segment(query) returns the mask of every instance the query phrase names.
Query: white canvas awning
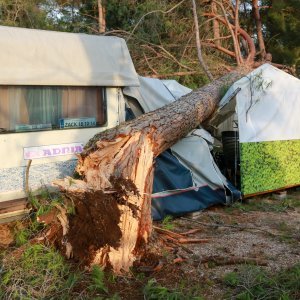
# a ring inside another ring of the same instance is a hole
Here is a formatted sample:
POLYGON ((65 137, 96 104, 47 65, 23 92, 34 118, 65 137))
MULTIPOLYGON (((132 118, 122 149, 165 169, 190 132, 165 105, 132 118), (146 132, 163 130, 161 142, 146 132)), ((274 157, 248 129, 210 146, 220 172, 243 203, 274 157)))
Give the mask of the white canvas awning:
POLYGON ((49 31, 0 26, 0 64, 1 68, 0 77, 0 85, 52 85, 75 86, 137 86, 140 84, 125 41, 122 38, 49 31))
MULTIPOLYGON (((264 64, 233 84, 221 101, 219 110, 217 114, 221 117, 226 116, 227 112, 237 113, 239 130, 239 138, 241 143, 246 142, 279 141, 284 140, 300 140, 300 123, 299 119, 300 113, 300 81, 299 79, 280 70, 269 64, 264 64), (230 97, 237 89, 241 89, 236 95, 235 99, 230 97)), ((218 120, 216 116, 211 123, 218 120)))
POLYGON ((128 87, 123 90, 124 94, 133 98, 137 99, 140 104, 146 113, 154 110, 164 106, 178 99, 182 96, 192 91, 192 90, 180 84, 174 80, 162 80, 158 79, 139 76, 140 87, 138 88, 132 87, 134 88, 128 87))

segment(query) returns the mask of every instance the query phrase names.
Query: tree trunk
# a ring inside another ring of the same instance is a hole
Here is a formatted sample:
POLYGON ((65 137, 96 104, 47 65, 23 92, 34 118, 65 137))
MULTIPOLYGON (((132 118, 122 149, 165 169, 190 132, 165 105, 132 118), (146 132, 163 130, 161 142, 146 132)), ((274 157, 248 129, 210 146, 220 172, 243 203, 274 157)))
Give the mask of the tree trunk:
MULTIPOLYGON (((220 39, 220 29, 219 22, 216 20, 214 19, 212 20, 213 24, 213 34, 215 41, 216 46, 221 46, 220 39)), ((215 14, 217 14, 217 6, 214 0, 213 2, 212 0, 211 5, 212 13, 215 14)))
POLYGON ((105 7, 103 5, 102 0, 98 0, 97 2, 98 6, 98 19, 99 33, 105 33, 106 29, 106 22, 105 11, 105 7))
POLYGON ((151 200, 154 158, 184 137, 212 114, 219 100, 220 90, 224 85, 229 85, 241 77, 241 73, 233 72, 201 88, 162 108, 141 116, 136 119, 96 135, 87 143, 84 150, 79 156, 77 168, 78 173, 82 176, 82 180, 65 179, 56 183, 75 207, 76 215, 70 216, 63 239, 63 246, 68 255, 88 266, 95 264, 111 267, 117 273, 129 270, 133 263, 142 253, 148 241, 152 230, 151 210, 151 200))
POLYGON ((262 30, 262 24, 259 10, 258 1, 259 0, 252 0, 252 2, 253 12, 256 24, 257 34, 259 47, 260 51, 260 55, 263 61, 264 59, 265 61, 266 53, 266 52, 264 40, 262 30))
POLYGON ((195 29, 196 41, 197 53, 199 62, 205 73, 211 82, 214 79, 205 62, 202 55, 201 42, 200 37, 198 20, 197 11, 195 0, 192 0, 192 6, 194 21, 195 29))
POLYGON ((237 48, 238 54, 240 61, 241 64, 244 64, 243 58, 241 52, 240 44, 239 39, 240 41, 238 33, 240 25, 239 24, 239 8, 240 4, 239 0, 236 0, 235 9, 235 22, 234 24, 235 28, 234 33, 237 44, 237 48))

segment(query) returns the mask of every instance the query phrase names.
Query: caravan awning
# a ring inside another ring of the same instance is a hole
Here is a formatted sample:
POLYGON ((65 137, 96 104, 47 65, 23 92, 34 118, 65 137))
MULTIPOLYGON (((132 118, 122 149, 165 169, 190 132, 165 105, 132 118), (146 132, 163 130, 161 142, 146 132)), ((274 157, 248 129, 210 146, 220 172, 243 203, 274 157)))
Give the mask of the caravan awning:
POLYGON ((125 41, 122 38, 49 31, 0 26, 0 64, 1 68, 0 77, 0 85, 47 85, 70 86, 137 86, 140 84, 125 41))

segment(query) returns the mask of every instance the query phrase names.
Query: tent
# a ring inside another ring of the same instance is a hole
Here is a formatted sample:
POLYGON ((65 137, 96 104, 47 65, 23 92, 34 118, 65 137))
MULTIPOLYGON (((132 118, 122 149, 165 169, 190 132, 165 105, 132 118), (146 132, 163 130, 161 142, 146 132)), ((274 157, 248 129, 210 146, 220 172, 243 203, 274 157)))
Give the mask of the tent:
POLYGON ((250 196, 300 185, 300 80, 268 64, 264 64, 232 85, 222 99, 218 110, 209 124, 221 134, 225 131, 231 133, 236 132, 233 136, 234 148, 241 158, 236 159, 240 169, 241 191, 244 197, 250 196))
MULTIPOLYGON (((153 192, 152 199, 152 214, 154 219, 161 219, 167 215, 179 215, 200 210, 216 204, 228 204, 240 198, 240 192, 223 176, 215 162, 211 152, 214 139, 208 132, 199 128, 194 130, 187 136, 178 142, 169 149, 156 158, 155 167, 153 192)), ((127 98, 128 106, 138 115, 144 112, 152 111, 178 99, 178 98, 192 91, 173 80, 163 80, 139 77, 140 87, 126 87, 123 91, 127 98), (136 103, 133 99, 137 99, 136 103)))

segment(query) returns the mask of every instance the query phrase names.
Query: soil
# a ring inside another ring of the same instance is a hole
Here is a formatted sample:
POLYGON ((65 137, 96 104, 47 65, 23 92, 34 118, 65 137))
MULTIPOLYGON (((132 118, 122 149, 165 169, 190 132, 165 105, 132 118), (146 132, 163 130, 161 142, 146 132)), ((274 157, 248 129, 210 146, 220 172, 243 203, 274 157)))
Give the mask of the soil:
MULTIPOLYGON (((178 233, 191 233, 183 236, 188 239, 208 239, 208 243, 189 243, 181 244, 171 239, 167 239, 168 235, 154 230, 151 243, 141 260, 136 262, 130 273, 115 277, 107 274, 107 285, 110 296, 117 294, 123 299, 134 300, 145 299, 143 290, 149 279, 155 279, 159 285, 167 288, 171 291, 178 290, 189 300, 194 296, 201 296, 206 300, 224 299, 227 289, 223 282, 224 275, 237 269, 245 263, 255 263, 267 270, 273 272, 288 268, 300 262, 300 191, 289 190, 287 200, 274 200, 271 195, 248 200, 247 203, 238 203, 231 207, 220 206, 211 208, 196 214, 177 218, 170 222, 168 230, 178 233)), ((77 259, 81 259, 84 255, 81 249, 88 249, 94 245, 85 245, 88 236, 95 242, 94 235, 111 235, 111 243, 117 243, 120 233, 118 228, 114 228, 113 224, 120 216, 115 214, 116 201, 108 198, 109 193, 105 195, 105 204, 103 194, 95 194, 88 197, 89 209, 79 205, 79 215, 83 218, 86 213, 90 215, 91 222, 87 225, 81 224, 78 217, 76 230, 72 231, 72 237, 82 248, 78 246, 77 259), (107 219, 95 224, 97 211, 104 209, 108 212, 107 219)), ((13 242, 12 225, 0 225, 0 247, 4 248, 13 242)), ((167 229, 161 222, 155 222, 155 226, 167 229)))
MULTIPOLYGON (((267 270, 273 272, 288 268, 300 262, 300 191, 289 191, 287 200, 274 200, 271 195, 248 200, 248 203, 239 204, 228 208, 223 206, 215 207, 203 211, 194 218, 187 216, 173 220, 173 232, 182 233, 195 229, 199 229, 195 233, 188 235, 187 238, 196 239, 209 239, 208 243, 182 244, 167 243, 162 241, 163 235, 154 232, 155 243, 148 251, 148 255, 134 265, 132 276, 119 277, 115 283, 110 285, 111 294, 118 293, 124 299, 144 299, 143 288, 149 279, 155 278, 158 284, 173 290, 181 290, 188 300, 195 296, 200 296, 208 300, 224 299, 226 292, 226 286, 222 283, 225 273, 236 271, 239 266, 248 262, 255 263, 267 270), (293 201, 293 205, 289 206, 288 201, 293 201)), ((158 221, 155 226, 163 226, 158 221)))

